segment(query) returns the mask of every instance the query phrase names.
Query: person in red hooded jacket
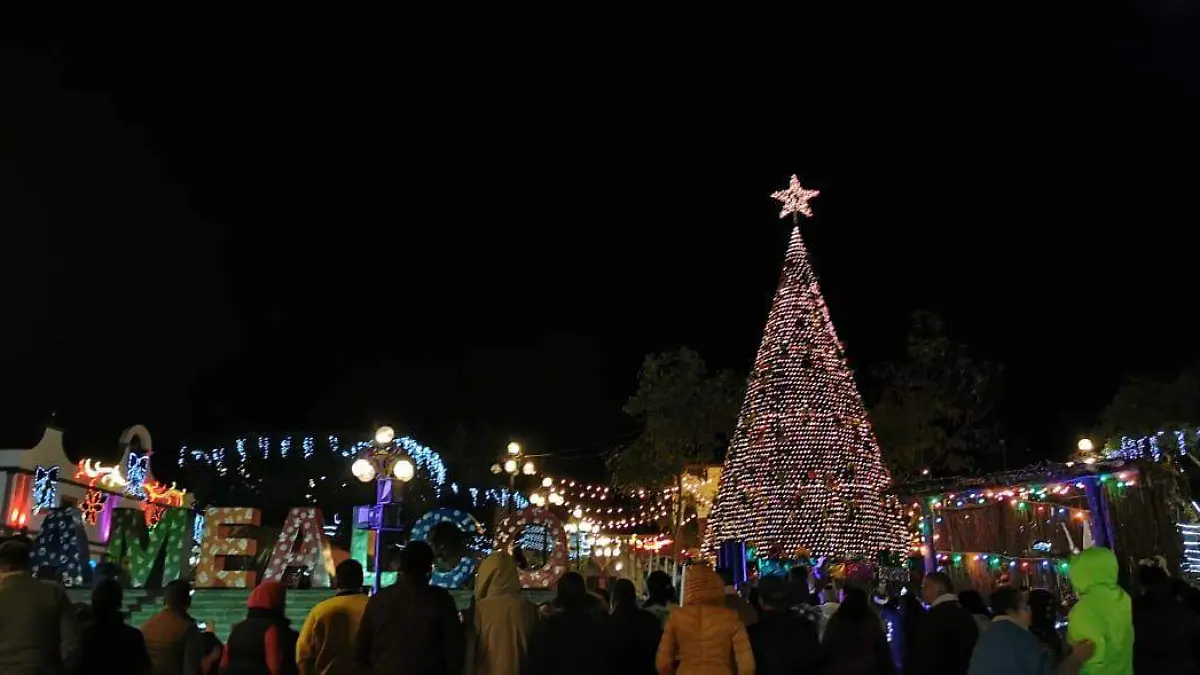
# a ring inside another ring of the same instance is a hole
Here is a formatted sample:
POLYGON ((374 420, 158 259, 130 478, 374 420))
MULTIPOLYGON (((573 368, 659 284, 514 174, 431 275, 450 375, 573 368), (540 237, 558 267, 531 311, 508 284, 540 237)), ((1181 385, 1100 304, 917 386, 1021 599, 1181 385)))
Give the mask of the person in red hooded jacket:
POLYGON ((295 658, 298 633, 289 627, 289 622, 285 615, 286 586, 277 581, 266 581, 254 589, 247 603, 248 609, 246 619, 234 625, 225 647, 220 669, 221 675, 296 675, 297 670, 295 658))

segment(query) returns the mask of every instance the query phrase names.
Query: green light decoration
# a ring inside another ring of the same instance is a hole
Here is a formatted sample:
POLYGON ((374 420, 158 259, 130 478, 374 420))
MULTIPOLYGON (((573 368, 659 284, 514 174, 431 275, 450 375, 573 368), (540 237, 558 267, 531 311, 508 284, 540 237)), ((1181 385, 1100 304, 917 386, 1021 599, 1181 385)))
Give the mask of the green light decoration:
POLYGON ((127 566, 132 587, 145 587, 150 580, 150 576, 160 552, 165 552, 162 568, 161 584, 166 584, 181 577, 186 548, 190 546, 190 537, 185 535, 189 530, 191 513, 184 509, 167 509, 158 524, 152 530, 146 527, 144 511, 138 509, 117 509, 113 511, 110 537, 106 551, 109 558, 127 566))
MULTIPOLYGON (((365 571, 375 569, 369 565, 369 552, 371 548, 371 531, 355 529, 352 535, 350 551, 350 557, 360 563, 365 571)), ((381 578, 381 587, 386 587, 394 584, 398 576, 397 572, 391 571, 383 571, 381 578)))

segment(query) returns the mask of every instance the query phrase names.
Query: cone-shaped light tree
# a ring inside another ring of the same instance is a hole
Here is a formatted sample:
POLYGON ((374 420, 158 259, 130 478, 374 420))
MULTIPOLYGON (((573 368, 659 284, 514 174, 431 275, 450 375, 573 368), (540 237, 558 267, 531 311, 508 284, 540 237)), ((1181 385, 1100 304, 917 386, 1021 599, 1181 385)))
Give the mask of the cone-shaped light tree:
POLYGON ((905 551, 904 527, 883 494, 890 480, 858 390, 836 334, 800 233, 797 216, 812 216, 808 202, 818 192, 804 189, 793 175, 789 188, 771 195, 783 203, 782 217, 791 215, 795 221, 780 280, 724 464, 716 501, 705 536, 708 551, 725 541, 740 540, 789 558, 804 550, 818 556, 872 558, 882 551, 905 551))

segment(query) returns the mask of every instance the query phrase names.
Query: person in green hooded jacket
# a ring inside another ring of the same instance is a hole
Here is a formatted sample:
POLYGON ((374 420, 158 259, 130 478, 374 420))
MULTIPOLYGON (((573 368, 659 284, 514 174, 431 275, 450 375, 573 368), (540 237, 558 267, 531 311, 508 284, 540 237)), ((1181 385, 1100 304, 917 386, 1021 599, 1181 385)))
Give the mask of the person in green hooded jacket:
POLYGON ((1068 617, 1067 642, 1073 645, 1085 640, 1094 643, 1094 653, 1080 668, 1079 675, 1133 675, 1133 646, 1134 638, 1131 597, 1117 585, 1119 565, 1116 556, 1109 548, 1095 546, 1084 550, 1072 559, 1069 569, 1069 577, 1079 598, 1068 617))

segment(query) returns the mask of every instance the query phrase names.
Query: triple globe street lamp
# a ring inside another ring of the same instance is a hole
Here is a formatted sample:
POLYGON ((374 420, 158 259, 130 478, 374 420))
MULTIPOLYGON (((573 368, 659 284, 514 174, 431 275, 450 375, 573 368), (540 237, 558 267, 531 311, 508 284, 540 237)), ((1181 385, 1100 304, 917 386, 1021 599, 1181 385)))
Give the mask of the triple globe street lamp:
POLYGON ((374 548, 374 591, 379 592, 382 575, 382 542, 385 532, 399 532, 404 530, 396 517, 397 524, 394 528, 388 525, 391 518, 386 517, 385 512, 392 510, 398 511, 402 502, 403 486, 415 477, 415 464, 400 444, 396 442, 394 428, 382 425, 375 433, 372 444, 361 451, 351 467, 352 474, 363 483, 376 482, 376 502, 368 517, 368 528, 375 533, 374 548))

